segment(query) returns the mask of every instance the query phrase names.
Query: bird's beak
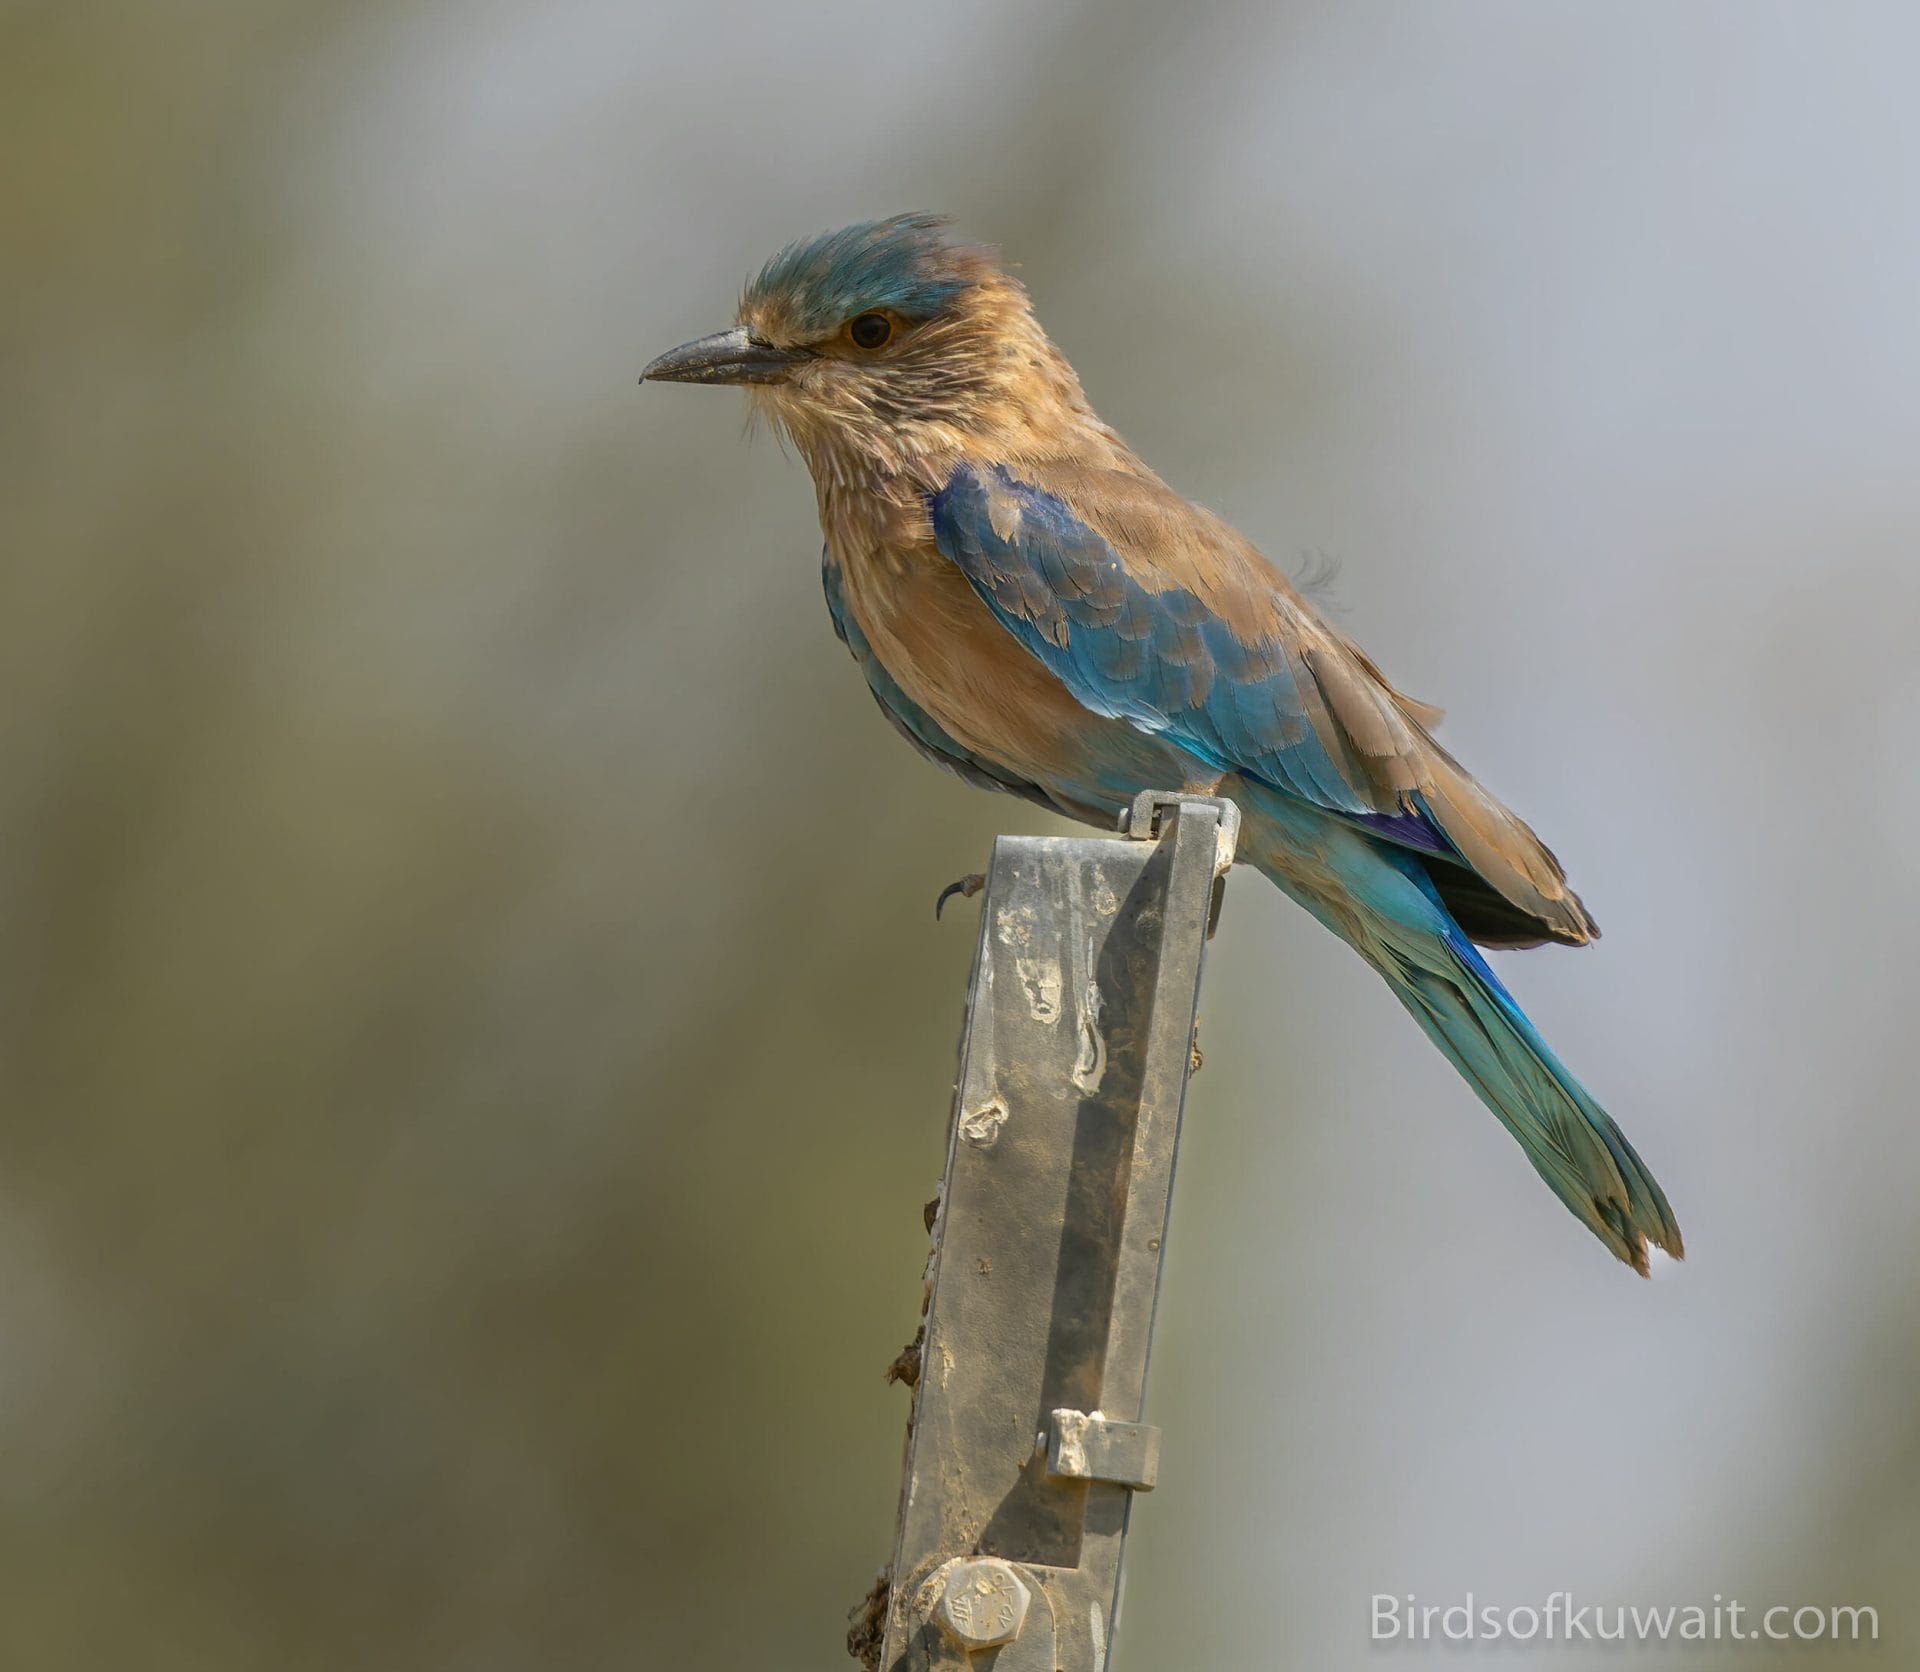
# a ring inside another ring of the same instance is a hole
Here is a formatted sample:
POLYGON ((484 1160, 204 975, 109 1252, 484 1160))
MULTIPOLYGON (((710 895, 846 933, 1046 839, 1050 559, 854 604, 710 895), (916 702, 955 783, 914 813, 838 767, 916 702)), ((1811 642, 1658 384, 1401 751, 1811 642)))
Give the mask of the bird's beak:
POLYGON ((718 384, 772 384, 786 381, 797 364, 813 357, 810 350, 781 348, 751 334, 746 327, 737 327, 683 344, 654 359, 643 369, 641 380, 718 384))

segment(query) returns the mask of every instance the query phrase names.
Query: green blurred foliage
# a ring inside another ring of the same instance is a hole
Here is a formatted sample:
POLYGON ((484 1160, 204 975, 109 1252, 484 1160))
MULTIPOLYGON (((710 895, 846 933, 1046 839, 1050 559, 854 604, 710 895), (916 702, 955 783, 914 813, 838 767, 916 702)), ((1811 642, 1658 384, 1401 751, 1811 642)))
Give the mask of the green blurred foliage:
POLYGON ((335 3, 16 4, 0 11, 0 1505, 0 1666, 216 1669, 840 1665, 840 1620, 887 1552, 905 1400, 879 1373, 912 1330, 971 935, 930 901, 1030 809, 963 793, 896 746, 825 626, 806 483, 721 397, 632 386, 651 352, 725 322, 738 278, 782 239, 839 220, 930 202, 1007 244, 1102 404, 1154 460, 1290 562, 1325 547, 1350 558, 1343 617, 1416 690, 1452 701, 1454 743, 1554 833, 1613 933, 1603 955, 1515 969, 1661 1170, 1696 1251, 1685 1273, 1643 1289, 1598 1259, 1369 981, 1246 877, 1215 956, 1155 1393, 1170 1478, 1136 1516, 1128 1665, 1362 1664, 1372 1591, 1874 1602, 1895 1642, 1770 1655, 1772 1665, 1912 1665, 1920 1464, 1904 963, 1919 905, 1900 833, 1920 810, 1901 771, 1914 705, 1914 233, 1899 216, 1920 130, 1881 72, 1915 36, 1896 10, 1564 7, 960 8, 925 17, 825 9, 335 3))

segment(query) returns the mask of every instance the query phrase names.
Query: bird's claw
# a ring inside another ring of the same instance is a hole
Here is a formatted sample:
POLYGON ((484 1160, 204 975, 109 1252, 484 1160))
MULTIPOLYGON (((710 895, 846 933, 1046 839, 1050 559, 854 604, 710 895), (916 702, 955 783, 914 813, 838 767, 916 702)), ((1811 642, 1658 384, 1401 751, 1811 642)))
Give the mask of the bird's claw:
POLYGON ((963 898, 970 899, 982 892, 986 885, 986 876, 980 873, 970 873, 943 889, 937 899, 935 909, 936 921, 940 920, 944 905, 949 898, 958 893, 963 898))

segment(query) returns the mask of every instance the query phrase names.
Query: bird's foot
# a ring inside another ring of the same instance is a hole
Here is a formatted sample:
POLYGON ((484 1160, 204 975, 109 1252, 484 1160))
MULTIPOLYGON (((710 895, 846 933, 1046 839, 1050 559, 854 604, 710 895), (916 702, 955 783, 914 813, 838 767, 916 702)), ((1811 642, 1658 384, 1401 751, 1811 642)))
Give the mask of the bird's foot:
POLYGON ((936 921, 940 920, 944 905, 949 898, 957 894, 966 899, 970 899, 982 892, 986 885, 986 876, 981 873, 970 873, 944 888, 936 900, 936 921))

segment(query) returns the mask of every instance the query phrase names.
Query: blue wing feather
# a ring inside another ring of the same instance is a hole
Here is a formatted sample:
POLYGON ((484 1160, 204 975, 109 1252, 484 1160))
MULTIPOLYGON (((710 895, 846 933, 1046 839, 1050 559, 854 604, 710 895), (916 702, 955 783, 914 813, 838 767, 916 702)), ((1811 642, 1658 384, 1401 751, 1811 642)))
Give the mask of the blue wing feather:
POLYGON ((1217 769, 1240 771, 1403 845, 1450 857, 1456 850, 1415 798, 1409 803, 1382 794, 1369 780, 1332 722, 1311 668, 1278 640, 1245 642, 1190 589, 1175 586, 1153 591, 1134 577, 1113 547, 1058 498, 1012 476, 1005 468, 962 465, 927 505, 940 551, 960 568, 1003 626, 1050 669, 1089 710, 1165 736, 1217 769))

